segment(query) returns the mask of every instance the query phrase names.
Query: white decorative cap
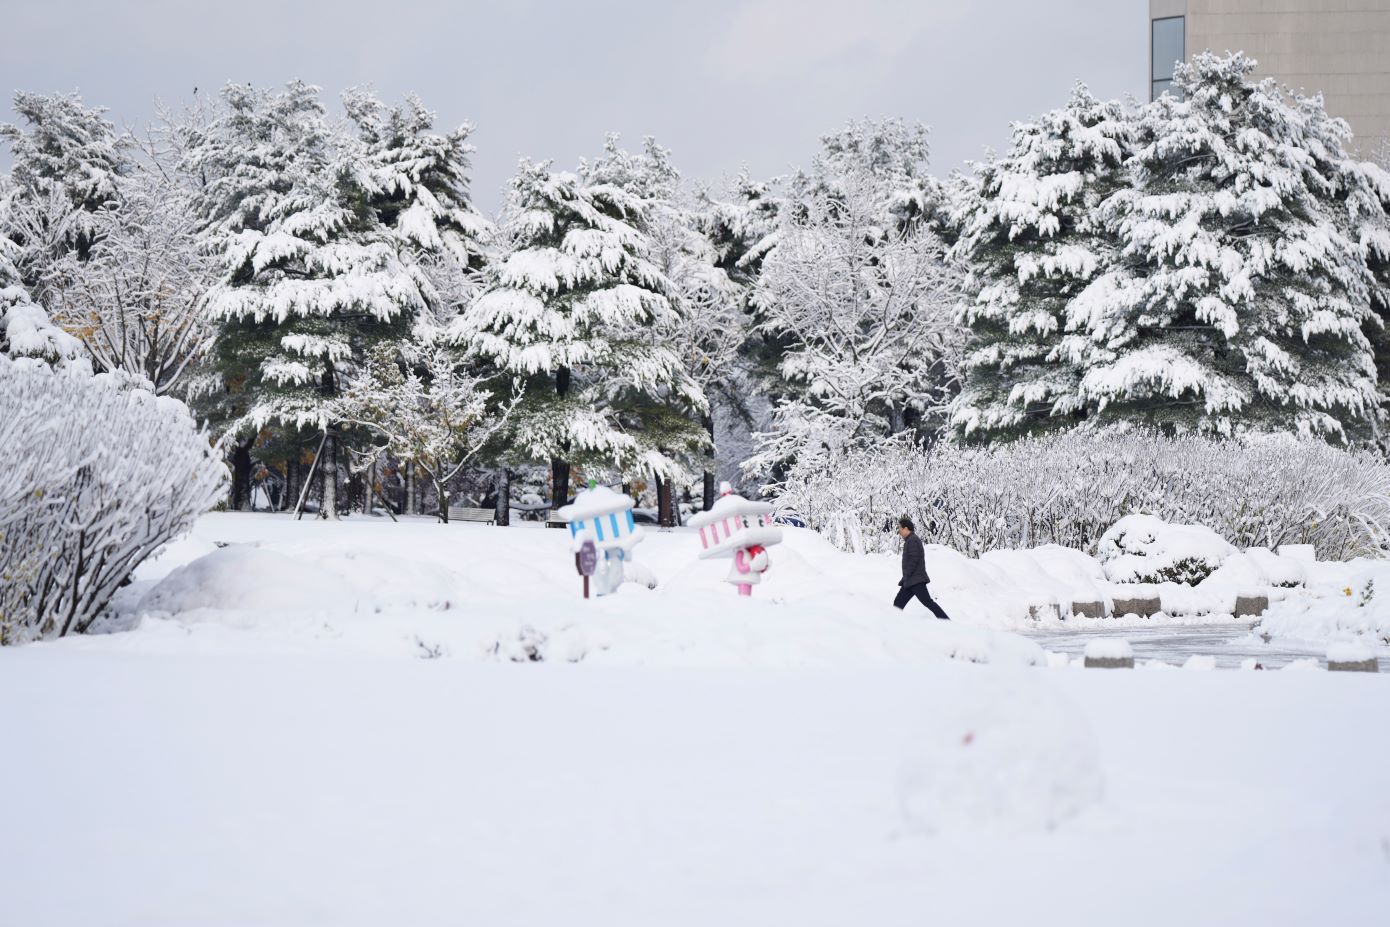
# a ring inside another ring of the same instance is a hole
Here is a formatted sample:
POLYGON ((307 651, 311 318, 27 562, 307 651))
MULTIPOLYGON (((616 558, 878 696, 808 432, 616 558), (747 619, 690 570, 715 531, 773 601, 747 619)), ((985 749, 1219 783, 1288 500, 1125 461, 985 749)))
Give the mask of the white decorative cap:
POLYGON ((722 481, 719 488, 721 497, 731 495, 733 490, 730 482, 726 481, 722 481))

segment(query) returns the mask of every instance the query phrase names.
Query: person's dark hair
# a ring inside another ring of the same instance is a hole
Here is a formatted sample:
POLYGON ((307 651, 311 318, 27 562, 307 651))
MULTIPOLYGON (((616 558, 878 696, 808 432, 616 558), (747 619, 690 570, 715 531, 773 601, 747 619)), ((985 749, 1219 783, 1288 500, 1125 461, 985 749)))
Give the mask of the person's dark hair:
POLYGON ((915 532, 915 527, 913 522, 908 516, 902 516, 899 520, 898 524, 900 528, 904 528, 915 532))

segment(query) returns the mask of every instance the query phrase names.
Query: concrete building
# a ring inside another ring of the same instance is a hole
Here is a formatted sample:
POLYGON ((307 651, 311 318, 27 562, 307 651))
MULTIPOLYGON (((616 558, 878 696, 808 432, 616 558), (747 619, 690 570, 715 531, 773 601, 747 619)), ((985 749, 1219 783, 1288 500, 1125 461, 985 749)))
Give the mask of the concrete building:
POLYGON ((1258 75, 1273 77, 1296 91, 1323 93, 1328 111, 1349 121, 1363 156, 1374 156, 1390 135, 1390 0, 1150 0, 1150 96, 1155 98, 1171 85, 1173 63, 1209 49, 1214 52, 1241 51, 1258 60, 1258 75))

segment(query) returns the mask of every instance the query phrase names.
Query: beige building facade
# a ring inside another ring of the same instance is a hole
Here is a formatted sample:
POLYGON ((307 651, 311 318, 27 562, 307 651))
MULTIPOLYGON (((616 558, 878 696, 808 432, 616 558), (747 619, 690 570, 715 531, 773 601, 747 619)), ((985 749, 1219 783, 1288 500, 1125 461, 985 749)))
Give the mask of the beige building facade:
POLYGON ((1296 91, 1323 93, 1329 112, 1349 121, 1363 157, 1383 151, 1390 134, 1390 0, 1150 0, 1150 98, 1156 97, 1170 86, 1173 63, 1209 49, 1214 52, 1241 51, 1258 60, 1258 75, 1272 77, 1296 91))

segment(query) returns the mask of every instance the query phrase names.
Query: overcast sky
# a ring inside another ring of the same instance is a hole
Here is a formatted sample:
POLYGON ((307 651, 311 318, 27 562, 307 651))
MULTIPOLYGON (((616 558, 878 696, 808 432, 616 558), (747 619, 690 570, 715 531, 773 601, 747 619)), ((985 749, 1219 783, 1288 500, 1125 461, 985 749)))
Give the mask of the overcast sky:
POLYGON ((370 84, 388 101, 415 90, 446 127, 467 120, 476 124, 475 195, 482 207, 493 210, 519 155, 548 158, 565 167, 599 150, 605 132, 618 130, 633 147, 648 133, 670 148, 687 177, 716 181, 746 165, 757 176, 773 175, 810 160, 818 137, 854 117, 900 116, 933 127, 932 170, 942 175, 1008 140, 1008 123, 1061 104, 1076 79, 1106 98, 1145 93, 1147 6, 1144 0, 711 0, 699 3, 533 0, 481 3, 440 0, 338 0, 334 2, 153 0, 4 0, 0 20, 0 121, 11 121, 10 90, 79 90, 89 105, 106 105, 117 124, 137 124, 149 118, 156 97, 175 102, 234 81, 266 85, 299 78, 321 86, 331 98, 351 85, 370 84))

